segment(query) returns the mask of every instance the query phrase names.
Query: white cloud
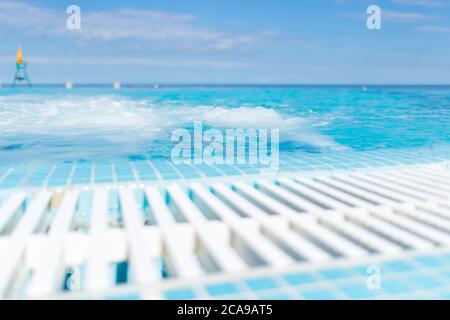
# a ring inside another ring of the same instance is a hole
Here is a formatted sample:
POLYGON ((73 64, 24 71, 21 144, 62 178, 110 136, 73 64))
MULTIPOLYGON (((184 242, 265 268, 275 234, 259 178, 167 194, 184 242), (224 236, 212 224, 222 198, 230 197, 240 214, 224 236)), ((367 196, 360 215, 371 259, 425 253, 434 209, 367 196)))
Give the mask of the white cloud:
POLYGON ((188 14, 174 14, 166 12, 148 10, 120 9, 108 11, 85 11, 81 8, 82 30, 69 31, 66 27, 66 20, 68 16, 66 12, 39 7, 22 2, 2 1, 0 5, 0 33, 13 31, 35 36, 66 37, 80 44, 87 44, 100 41, 106 42, 134 40, 137 44, 146 48, 170 49, 215 50, 226 50, 236 48, 244 48, 249 46, 267 43, 275 36, 275 32, 263 32, 248 34, 231 34, 200 26, 195 16, 188 14))
POLYGON ((12 29, 16 32, 25 32, 43 35, 44 34, 60 34, 64 31, 65 25, 65 18, 63 13, 59 14, 55 11, 37 7, 20 2, 0 1, 0 33, 9 33, 12 29))
POLYGON ((394 11, 386 10, 382 10, 382 19, 387 21, 396 22, 414 22, 432 19, 434 18, 433 16, 419 13, 411 12, 394 11))
POLYGON ((391 0, 394 2, 400 4, 408 5, 425 7, 430 8, 435 8, 442 7, 450 5, 450 1, 446 0, 391 0))
MULTIPOLYGON (((383 21, 402 23, 408 23, 419 22, 428 20, 432 20, 436 17, 433 15, 420 13, 416 12, 404 11, 397 11, 381 8, 381 16, 383 21)), ((349 18, 362 19, 367 19, 367 15, 364 11, 364 13, 360 13, 346 14, 344 16, 349 18)))
POLYGON ((433 26, 423 26, 418 28, 419 31, 429 32, 442 33, 450 33, 450 27, 446 28, 447 27, 433 26))
MULTIPOLYGON (((127 66, 131 65, 146 66, 184 67, 206 67, 229 68, 239 68, 248 65, 248 63, 244 62, 226 60, 202 59, 186 59, 164 58, 123 57, 118 58, 114 57, 67 57, 27 56, 27 62, 34 65, 76 65, 97 66, 102 65, 127 66)), ((8 56, 0 56, 0 63, 10 63, 14 61, 14 57, 8 56)))

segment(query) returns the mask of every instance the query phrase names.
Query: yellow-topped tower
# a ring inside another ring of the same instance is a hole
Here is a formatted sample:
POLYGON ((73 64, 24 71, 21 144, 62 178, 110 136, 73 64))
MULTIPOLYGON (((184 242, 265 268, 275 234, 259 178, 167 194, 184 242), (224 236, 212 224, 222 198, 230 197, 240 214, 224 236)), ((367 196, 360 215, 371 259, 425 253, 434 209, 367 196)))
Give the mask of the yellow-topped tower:
POLYGON ((23 62, 23 56, 22 49, 23 48, 19 47, 17 53, 16 63, 18 64, 22 64, 23 62))
POLYGON ((23 52, 21 47, 19 47, 17 51, 16 64, 16 71, 13 83, 13 87, 15 87, 18 81, 19 82, 26 82, 27 86, 31 86, 31 82, 28 76, 27 69, 27 63, 24 62, 23 56, 23 52))

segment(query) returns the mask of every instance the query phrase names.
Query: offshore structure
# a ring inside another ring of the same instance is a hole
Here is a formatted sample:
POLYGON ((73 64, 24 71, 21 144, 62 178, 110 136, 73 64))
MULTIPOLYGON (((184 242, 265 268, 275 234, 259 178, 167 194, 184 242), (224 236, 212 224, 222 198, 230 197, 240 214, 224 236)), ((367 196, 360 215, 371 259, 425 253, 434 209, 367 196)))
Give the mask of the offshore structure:
POLYGON ((19 83, 25 82, 30 88, 32 85, 28 75, 27 68, 28 64, 24 62, 22 48, 19 47, 17 52, 16 63, 16 70, 12 86, 14 87, 19 83))

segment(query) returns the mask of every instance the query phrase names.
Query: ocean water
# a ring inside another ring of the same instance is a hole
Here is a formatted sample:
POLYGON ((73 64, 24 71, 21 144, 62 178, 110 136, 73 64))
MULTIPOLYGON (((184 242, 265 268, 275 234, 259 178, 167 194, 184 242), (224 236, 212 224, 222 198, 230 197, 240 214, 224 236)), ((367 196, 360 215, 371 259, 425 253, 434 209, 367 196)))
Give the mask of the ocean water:
POLYGON ((273 87, 231 86, 163 87, 158 89, 148 88, 126 88, 118 90, 96 87, 75 88, 69 91, 60 88, 40 87, 25 89, 0 89, 0 165, 6 165, 38 161, 42 163, 58 161, 112 161, 120 159, 169 159, 175 142, 171 141, 172 131, 181 128, 192 130, 194 121, 202 121, 205 126, 213 128, 278 129, 280 133, 280 155, 308 155, 355 151, 389 150, 415 148, 428 149, 450 144, 450 87, 337 87, 279 86, 273 87))

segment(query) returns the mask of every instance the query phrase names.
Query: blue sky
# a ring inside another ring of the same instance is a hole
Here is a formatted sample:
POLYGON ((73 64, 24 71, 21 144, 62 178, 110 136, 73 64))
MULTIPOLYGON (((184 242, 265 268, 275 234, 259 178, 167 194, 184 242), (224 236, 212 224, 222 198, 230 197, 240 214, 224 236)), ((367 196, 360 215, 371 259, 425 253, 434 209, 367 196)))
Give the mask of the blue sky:
POLYGON ((129 0, 125 1, 49 0, 0 0, 0 82, 10 83, 14 72, 14 57, 17 46, 22 45, 32 81, 39 83, 53 83, 69 81, 89 83, 99 83, 119 81, 131 83, 308 83, 322 84, 375 83, 390 84, 403 83, 450 84, 450 0, 208 0, 129 0), (71 3, 81 7, 82 30, 70 31, 66 28, 66 9, 71 3), (382 30, 368 30, 366 26, 366 9, 373 3, 382 8, 382 30))

